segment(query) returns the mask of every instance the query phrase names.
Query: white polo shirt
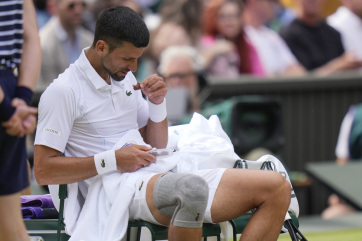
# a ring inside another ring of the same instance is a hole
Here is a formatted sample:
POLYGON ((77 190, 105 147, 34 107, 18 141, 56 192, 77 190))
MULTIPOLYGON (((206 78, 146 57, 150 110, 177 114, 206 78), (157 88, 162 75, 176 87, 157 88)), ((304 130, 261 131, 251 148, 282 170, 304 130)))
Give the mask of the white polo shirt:
POLYGON ((264 26, 260 26, 258 29, 250 25, 247 25, 243 28, 246 34, 256 49, 262 65, 267 74, 281 74, 289 67, 293 65, 297 64, 297 60, 287 45, 281 37, 277 33, 270 29, 264 26))
POLYGON ((144 127, 147 123, 149 117, 147 101, 142 97, 141 90, 134 91, 132 85, 137 82, 133 74, 129 72, 123 81, 118 82, 112 79, 110 86, 101 78, 91 65, 86 57, 84 48, 78 60, 62 73, 45 91, 41 97, 39 105, 39 117, 35 141, 35 145, 44 145, 62 152, 67 156, 81 157, 90 156, 103 151, 110 150, 120 137, 127 131, 131 129, 138 129, 144 127))

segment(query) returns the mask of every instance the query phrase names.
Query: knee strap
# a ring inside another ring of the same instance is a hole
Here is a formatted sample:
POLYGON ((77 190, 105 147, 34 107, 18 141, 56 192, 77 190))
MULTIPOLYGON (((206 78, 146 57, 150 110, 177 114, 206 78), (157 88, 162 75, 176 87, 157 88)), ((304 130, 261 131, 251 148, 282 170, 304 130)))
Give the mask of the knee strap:
POLYGON ((161 176, 155 183, 153 194, 155 205, 165 216, 172 216, 171 224, 175 226, 189 228, 198 228, 202 227, 204 215, 207 206, 209 189, 206 181, 197 175, 177 173, 170 173, 161 176))

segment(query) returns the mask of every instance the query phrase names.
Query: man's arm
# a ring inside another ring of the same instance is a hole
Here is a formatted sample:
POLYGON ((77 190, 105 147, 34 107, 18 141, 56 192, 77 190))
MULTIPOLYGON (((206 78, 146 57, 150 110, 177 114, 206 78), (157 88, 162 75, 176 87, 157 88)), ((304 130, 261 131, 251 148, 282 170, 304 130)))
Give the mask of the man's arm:
MULTIPOLYGON (((36 180, 40 185, 57 184, 66 184, 85 180, 98 174, 95 164, 94 156, 84 157, 68 157, 60 156, 61 152, 59 151, 43 145, 35 145, 34 152, 34 169, 36 180)), ((151 149, 149 147, 140 145, 129 145, 121 148, 115 151, 115 155, 117 170, 124 172, 133 172, 143 167, 147 166, 156 161, 156 157, 146 152, 151 149)))
POLYGON ((28 88, 32 91, 34 89, 39 76, 41 65, 41 52, 40 41, 33 3, 33 1, 29 0, 25 0, 23 5, 23 9, 24 13, 23 16, 24 40, 23 47, 23 51, 21 59, 21 64, 19 68, 18 86, 23 86, 28 88))
POLYGON ((147 97, 149 102, 150 116, 148 123, 145 127, 140 129, 140 132, 145 142, 149 144, 153 147, 160 148, 165 148, 167 144, 168 140, 168 122, 166 116, 162 116, 165 112, 160 108, 165 108, 165 98, 167 91, 166 85, 163 79, 155 74, 146 78, 141 84, 141 88, 143 92, 147 97), (156 116, 155 120, 153 120, 152 116, 156 116), (161 120, 156 120, 159 116, 161 120), (160 114, 158 112, 159 110, 160 114))
POLYGON ((40 145, 35 145, 34 150, 34 170, 37 182, 41 185, 56 184, 64 184, 71 183, 83 180, 97 175, 93 157, 86 157, 82 158, 74 157, 66 157, 60 156, 61 152, 46 146, 40 145))

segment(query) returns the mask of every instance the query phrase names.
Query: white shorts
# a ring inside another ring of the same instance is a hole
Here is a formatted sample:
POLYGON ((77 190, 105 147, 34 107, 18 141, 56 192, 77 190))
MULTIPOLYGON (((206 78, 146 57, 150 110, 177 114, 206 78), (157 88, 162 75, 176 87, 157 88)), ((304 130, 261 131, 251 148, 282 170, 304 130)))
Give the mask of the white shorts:
MULTIPOLYGON (((157 174, 151 173, 144 176, 137 181, 136 186, 137 187, 135 195, 130 206, 130 213, 129 220, 142 220, 150 222, 155 224, 162 225, 156 221, 153 216, 147 205, 146 200, 146 189, 148 182, 150 178, 157 174)), ((209 187, 209 195, 208 202, 204 217, 204 223, 212 223, 211 214, 211 207, 215 194, 217 188, 226 168, 219 168, 215 169, 211 169, 199 170, 194 173, 192 173, 201 177, 208 183, 209 187)))

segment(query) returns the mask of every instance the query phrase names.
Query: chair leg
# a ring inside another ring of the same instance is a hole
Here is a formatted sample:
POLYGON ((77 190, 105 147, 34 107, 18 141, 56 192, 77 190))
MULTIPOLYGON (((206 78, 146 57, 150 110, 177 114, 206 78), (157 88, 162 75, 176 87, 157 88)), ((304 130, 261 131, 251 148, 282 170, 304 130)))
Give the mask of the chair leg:
POLYGON ((285 222, 286 228, 287 228, 292 240, 293 241, 299 241, 299 240, 303 241, 307 241, 307 240, 299 230, 293 223, 291 220, 286 220, 285 222))
POLYGON ((141 231, 142 227, 137 227, 137 239, 135 240, 140 241, 141 235, 141 231))

